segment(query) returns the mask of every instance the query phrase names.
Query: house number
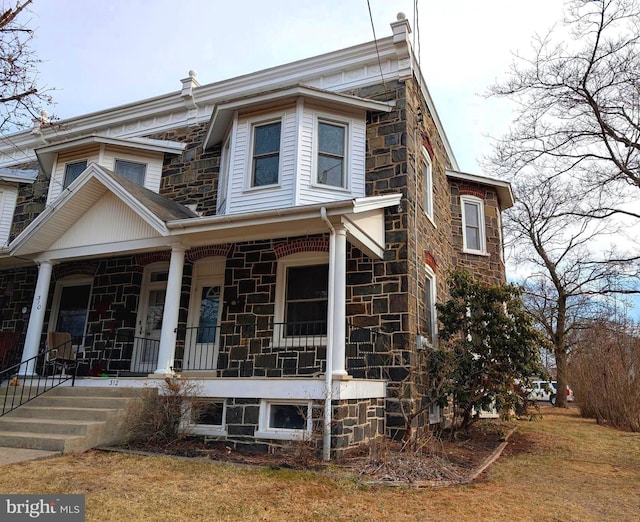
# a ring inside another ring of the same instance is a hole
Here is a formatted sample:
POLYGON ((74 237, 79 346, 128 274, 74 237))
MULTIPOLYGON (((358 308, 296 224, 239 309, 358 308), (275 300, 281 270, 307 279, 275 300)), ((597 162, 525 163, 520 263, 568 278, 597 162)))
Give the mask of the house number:
POLYGON ((38 295, 36 298, 36 310, 40 310, 41 308, 41 296, 38 295))
POLYGON ((118 386, 119 384, 119 380, 117 379, 112 379, 110 380, 109 381, 109 386, 118 386))

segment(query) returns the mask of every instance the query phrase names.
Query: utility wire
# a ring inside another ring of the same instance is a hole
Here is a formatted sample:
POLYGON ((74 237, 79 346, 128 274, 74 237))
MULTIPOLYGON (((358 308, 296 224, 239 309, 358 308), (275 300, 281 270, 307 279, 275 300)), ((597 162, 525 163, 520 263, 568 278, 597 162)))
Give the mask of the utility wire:
POLYGON ((370 3, 370 0, 367 0, 368 11, 374 39, 374 41, 380 73, 383 85, 384 90, 386 93, 387 89, 383 73, 378 45, 372 14, 370 3))

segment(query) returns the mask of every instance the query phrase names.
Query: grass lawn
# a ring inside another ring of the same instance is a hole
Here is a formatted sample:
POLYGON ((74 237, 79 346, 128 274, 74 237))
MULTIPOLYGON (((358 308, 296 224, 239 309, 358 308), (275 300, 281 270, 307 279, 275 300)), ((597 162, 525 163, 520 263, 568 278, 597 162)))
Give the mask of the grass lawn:
POLYGON ((430 490, 407 488, 367 487, 352 478, 337 478, 311 472, 240 467, 165 457, 148 457, 97 452, 4 466, 0 475, 0 493, 82 493, 86 495, 87 521, 120 521, 317 520, 415 520, 476 521, 480 520, 569 521, 638 520, 640 516, 640 435, 622 432, 579 418, 575 410, 560 411, 542 407, 542 418, 533 422, 522 422, 503 456, 479 479, 470 485, 430 490))

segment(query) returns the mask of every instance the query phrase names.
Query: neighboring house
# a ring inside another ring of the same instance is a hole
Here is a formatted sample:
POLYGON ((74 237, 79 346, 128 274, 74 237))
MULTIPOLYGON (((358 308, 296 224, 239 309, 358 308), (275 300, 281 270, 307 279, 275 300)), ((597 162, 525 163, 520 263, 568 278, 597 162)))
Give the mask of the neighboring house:
MULTIPOLYGON (((488 283, 504 282, 500 213, 514 203, 508 183, 460 172, 411 48, 409 23, 402 17, 392 24, 391 37, 201 87, 191 72, 180 91, 52 124, 40 122, 30 130, 14 134, 0 146, 0 291, 3 301, 1 331, 24 333, 23 362, 39 353, 49 332, 70 332, 79 363, 77 385, 144 386, 174 372, 199 379, 200 413, 191 420, 195 432, 262 447, 308 436, 314 426, 327 424, 333 455, 378 437, 401 435, 404 424, 397 391, 410 378, 418 350, 435 349, 437 328, 435 303, 447 297, 446 276, 451 267, 465 267, 488 283), (323 414, 329 400, 331 416, 323 414)), ((433 407, 422 423, 439 422, 439 408, 433 407)), ((38 370, 32 365, 22 365, 26 375, 38 370)))

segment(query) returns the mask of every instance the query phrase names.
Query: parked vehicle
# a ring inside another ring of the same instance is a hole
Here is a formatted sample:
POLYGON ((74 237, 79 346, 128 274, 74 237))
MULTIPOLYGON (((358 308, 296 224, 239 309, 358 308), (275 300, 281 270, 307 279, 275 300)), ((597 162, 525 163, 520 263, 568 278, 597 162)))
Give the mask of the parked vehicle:
MULTIPOLYGON (((530 400, 543 401, 547 401, 554 405, 556 401, 557 391, 557 381, 547 381, 537 380, 532 382, 532 387, 528 396, 530 400)), ((573 392, 568 385, 566 391, 566 393, 568 402, 574 402, 574 397, 573 392)))

